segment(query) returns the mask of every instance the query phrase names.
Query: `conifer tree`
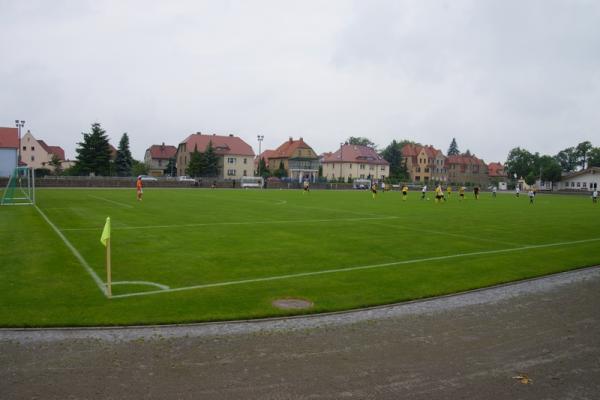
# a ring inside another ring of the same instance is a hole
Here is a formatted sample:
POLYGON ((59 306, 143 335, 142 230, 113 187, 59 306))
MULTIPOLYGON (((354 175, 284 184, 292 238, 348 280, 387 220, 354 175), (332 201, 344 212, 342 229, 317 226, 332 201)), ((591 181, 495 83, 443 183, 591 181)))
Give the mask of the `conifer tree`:
POLYGON ((96 175, 107 176, 110 174, 110 168, 111 152, 107 134, 101 127, 101 123, 93 123, 91 133, 82 133, 83 137, 83 141, 78 143, 77 154, 77 158, 76 171, 78 175, 88 175, 92 173, 96 175))
POLYGON ((203 155, 204 157, 204 165, 205 167, 204 171, 204 175, 212 177, 218 175, 218 159, 211 141, 210 140, 207 146, 203 155))
POLYGON ((453 138, 447 153, 448 156, 453 155, 459 155, 460 153, 457 143, 455 138, 453 138))
POLYGON ((127 133, 124 133, 120 140, 119 145, 116 156, 115 163, 116 172, 117 176, 131 176, 132 172, 132 168, 133 160, 129 147, 129 139, 127 133))
POLYGON ((202 176, 204 169, 204 158, 202 154, 198 150, 195 144, 194 151, 190 155, 190 161, 186 170, 186 175, 196 178, 202 176))

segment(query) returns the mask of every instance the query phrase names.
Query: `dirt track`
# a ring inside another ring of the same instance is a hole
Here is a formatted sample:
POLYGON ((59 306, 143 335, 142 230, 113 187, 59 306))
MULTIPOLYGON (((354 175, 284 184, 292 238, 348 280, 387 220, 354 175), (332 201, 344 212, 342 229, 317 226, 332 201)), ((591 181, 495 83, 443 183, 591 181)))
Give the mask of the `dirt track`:
POLYGON ((448 399, 469 398, 506 399, 600 399, 600 271, 598 267, 534 281, 455 296, 360 312, 313 318, 230 324, 209 324, 187 327, 89 331, 0 331, 0 399, 154 398, 211 399, 327 399, 331 398, 448 399), (524 373, 532 380, 528 385, 513 378, 524 373))

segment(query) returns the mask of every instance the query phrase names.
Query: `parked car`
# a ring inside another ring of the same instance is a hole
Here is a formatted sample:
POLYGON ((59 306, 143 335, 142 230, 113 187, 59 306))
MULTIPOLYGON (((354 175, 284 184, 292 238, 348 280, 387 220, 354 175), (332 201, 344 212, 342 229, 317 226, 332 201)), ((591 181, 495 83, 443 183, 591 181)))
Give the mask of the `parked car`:
POLYGON ((150 181, 154 182, 158 181, 158 179, 154 177, 146 175, 140 175, 141 180, 144 181, 150 181))
POLYGON ((180 182, 196 182, 196 179, 192 178, 188 176, 178 176, 177 179, 180 182))

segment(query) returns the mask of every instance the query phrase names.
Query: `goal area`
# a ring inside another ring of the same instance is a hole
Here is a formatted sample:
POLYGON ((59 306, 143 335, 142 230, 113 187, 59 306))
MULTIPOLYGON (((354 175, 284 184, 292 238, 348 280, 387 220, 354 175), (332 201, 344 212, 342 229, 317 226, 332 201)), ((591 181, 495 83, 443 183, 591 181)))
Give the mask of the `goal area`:
POLYGON ((253 177, 245 176, 241 178, 240 182, 240 186, 243 188, 263 188, 264 186, 264 181, 262 177, 253 177))
POLYGON ((0 205, 35 205, 35 173, 32 167, 16 167, 10 177, 1 199, 0 205))

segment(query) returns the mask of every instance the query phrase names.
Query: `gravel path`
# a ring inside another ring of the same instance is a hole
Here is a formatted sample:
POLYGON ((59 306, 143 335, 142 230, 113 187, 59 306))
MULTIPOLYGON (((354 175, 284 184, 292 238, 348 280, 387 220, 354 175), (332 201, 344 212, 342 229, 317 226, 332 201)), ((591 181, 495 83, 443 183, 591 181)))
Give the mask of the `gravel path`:
POLYGON ((180 326, 95 329, 0 330, 0 399, 68 399, 93 398, 270 399, 399 398, 422 399, 483 398, 496 399, 598 399, 600 385, 600 266, 509 285, 451 296, 359 311, 300 318, 180 326), (527 385, 515 376, 530 378, 527 385))

